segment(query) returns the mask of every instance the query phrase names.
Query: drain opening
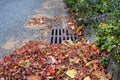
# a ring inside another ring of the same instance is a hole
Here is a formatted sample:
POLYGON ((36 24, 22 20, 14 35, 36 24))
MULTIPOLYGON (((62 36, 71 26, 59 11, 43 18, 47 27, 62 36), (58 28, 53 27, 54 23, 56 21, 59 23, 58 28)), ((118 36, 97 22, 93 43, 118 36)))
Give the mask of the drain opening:
POLYGON ((69 40, 69 37, 67 37, 67 40, 69 40))
POLYGON ((54 35, 54 30, 52 30, 52 35, 54 35))
POLYGON ((61 37, 59 37, 59 41, 61 44, 61 37))
POLYGON ((57 29, 55 34, 57 35, 57 29))
POLYGON ((61 29, 59 29, 59 35, 61 35, 61 29))
POLYGON ((55 28, 57 27, 50 29, 48 33, 47 39, 47 43, 52 44, 60 43, 64 40, 70 40, 71 39, 74 43, 78 37, 79 36, 77 36, 74 34, 68 34, 71 33, 71 30, 64 28, 57 28, 59 27, 55 28))
POLYGON ((55 37, 55 43, 57 43, 57 37, 55 37))
POLYGON ((73 41, 73 37, 71 37, 72 42, 73 41))
POLYGON ((53 37, 51 37, 51 43, 53 43, 53 37))

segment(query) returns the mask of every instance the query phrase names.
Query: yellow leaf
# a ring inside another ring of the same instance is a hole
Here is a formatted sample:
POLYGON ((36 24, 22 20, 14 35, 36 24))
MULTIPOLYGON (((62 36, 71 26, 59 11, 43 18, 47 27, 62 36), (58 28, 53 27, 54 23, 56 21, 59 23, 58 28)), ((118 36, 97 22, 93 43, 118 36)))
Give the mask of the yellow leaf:
POLYGON ((24 62, 24 60, 20 60, 18 64, 19 66, 23 64, 24 62))
POLYGON ((78 72, 74 69, 70 70, 69 69, 66 73, 69 77, 74 78, 77 73, 78 72))
POLYGON ((82 32, 83 26, 78 26, 80 27, 75 28, 75 33, 78 35, 82 35, 82 32))
POLYGON ((29 67, 31 64, 29 60, 20 60, 18 64, 19 66, 24 67, 29 67))
POLYGON ((84 80, 91 80, 90 77, 91 76, 88 76, 83 79, 84 80))
POLYGON ((102 76, 102 72, 100 71, 94 71, 92 74, 96 76, 98 78, 100 78, 102 76))

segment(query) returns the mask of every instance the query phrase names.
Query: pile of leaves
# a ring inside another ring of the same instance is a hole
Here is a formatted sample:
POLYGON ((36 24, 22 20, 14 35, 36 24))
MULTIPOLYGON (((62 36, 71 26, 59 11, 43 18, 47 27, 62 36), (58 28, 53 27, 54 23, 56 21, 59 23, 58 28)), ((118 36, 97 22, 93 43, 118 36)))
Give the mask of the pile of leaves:
POLYGON ((101 52, 99 50, 96 46, 97 45, 87 43, 86 40, 82 39, 76 43, 73 43, 71 40, 63 41, 62 44, 43 44, 43 43, 39 41, 40 42, 31 41, 27 43, 23 46, 16 50, 11 54, 10 55, 6 55, 1 61, 0 59, 0 80, 111 80, 112 76, 112 72, 106 72, 106 68, 105 63, 107 63, 108 56, 101 52))

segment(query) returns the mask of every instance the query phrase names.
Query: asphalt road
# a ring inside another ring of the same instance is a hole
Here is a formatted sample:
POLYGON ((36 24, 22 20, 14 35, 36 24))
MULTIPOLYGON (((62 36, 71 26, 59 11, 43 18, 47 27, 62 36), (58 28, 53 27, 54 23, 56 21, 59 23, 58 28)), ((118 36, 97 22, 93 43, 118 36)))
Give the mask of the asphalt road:
MULTIPOLYGON (((34 15, 36 10, 40 7, 41 7, 42 3, 44 3, 45 0, 0 0, 0 58, 1 58, 7 54, 12 52, 15 47, 13 46, 17 46, 17 42, 19 44, 23 42, 23 40, 26 41, 30 39, 35 39, 34 35, 37 34, 39 34, 39 31, 28 29, 25 27, 26 22, 27 22, 32 15, 34 15)), ((42 37, 40 36, 36 36, 40 38, 42 37)))

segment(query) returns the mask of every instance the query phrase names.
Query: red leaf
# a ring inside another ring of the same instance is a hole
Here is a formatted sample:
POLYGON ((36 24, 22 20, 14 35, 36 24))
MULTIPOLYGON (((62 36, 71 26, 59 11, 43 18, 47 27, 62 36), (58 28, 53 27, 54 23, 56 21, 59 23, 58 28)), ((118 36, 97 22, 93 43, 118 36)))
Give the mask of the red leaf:
POLYGON ((60 80, 57 76, 55 79, 56 80, 60 80))
POLYGON ((96 51, 97 50, 97 46, 96 45, 92 45, 91 48, 92 51, 96 51))
POLYGON ((84 53, 85 58, 86 57, 89 57, 89 53, 84 53))
POLYGON ((52 68, 48 68, 50 69, 48 70, 50 74, 54 74, 55 73, 55 69, 51 67, 52 68))
POLYGON ((5 63, 6 62, 10 60, 10 55, 6 55, 4 58, 5 63))

